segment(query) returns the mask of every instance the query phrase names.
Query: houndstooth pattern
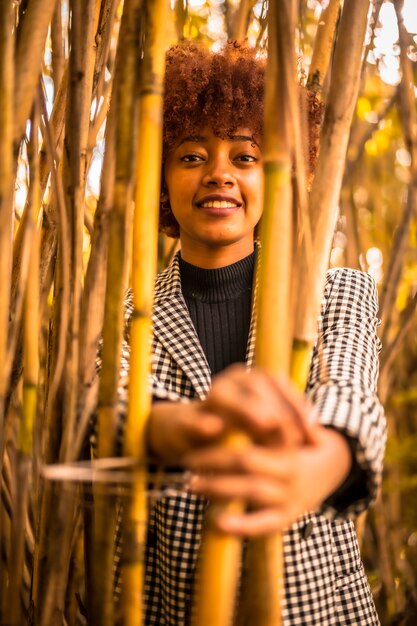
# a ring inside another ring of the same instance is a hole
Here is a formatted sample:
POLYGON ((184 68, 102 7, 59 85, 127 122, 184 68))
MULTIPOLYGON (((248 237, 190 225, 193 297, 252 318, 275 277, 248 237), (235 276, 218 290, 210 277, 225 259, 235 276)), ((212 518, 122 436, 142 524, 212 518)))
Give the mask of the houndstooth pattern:
MULTIPOLYGON (((380 483, 386 435, 384 415, 376 396, 379 343, 376 333, 377 319, 377 296, 374 282, 369 275, 349 269, 328 271, 318 327, 318 339, 313 353, 307 391, 316 405, 321 423, 338 430, 348 437, 355 455, 354 485, 344 486, 317 511, 303 516, 284 534, 285 594, 283 613, 283 626, 375 625, 379 623, 361 560, 352 519, 374 500, 380 483)), ((150 513, 145 584, 146 626, 182 626, 188 623, 191 595, 204 518, 205 499, 186 493, 157 500, 150 513)), ((156 398, 186 401, 194 397, 204 399, 210 387, 210 371, 182 297, 178 256, 173 262, 157 279, 154 312, 152 391, 156 398)), ((254 319, 252 319, 247 355, 248 363, 252 361, 254 345, 254 319)), ((122 380, 128 384, 128 349, 124 346, 122 380)), ((123 383, 120 388, 121 415, 126 407, 126 387, 123 383)), ((127 304, 127 316, 133 312, 130 298, 127 304)))

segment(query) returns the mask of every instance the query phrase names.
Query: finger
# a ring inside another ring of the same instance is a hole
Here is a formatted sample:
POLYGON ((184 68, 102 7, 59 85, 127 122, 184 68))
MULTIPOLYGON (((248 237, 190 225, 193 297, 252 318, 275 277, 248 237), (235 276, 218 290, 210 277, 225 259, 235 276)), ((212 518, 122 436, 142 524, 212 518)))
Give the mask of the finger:
POLYGON ((194 450, 184 456, 182 461, 189 469, 201 473, 219 473, 252 474, 259 477, 265 476, 283 481, 289 481, 293 471, 295 460, 295 453, 291 450, 251 446, 245 449, 234 449, 221 445, 207 448, 203 447, 198 450, 194 450))
POLYGON ((207 497, 217 500, 225 500, 236 499, 243 500, 254 507, 277 506, 281 506, 289 497, 289 490, 288 486, 276 480, 270 478, 236 475, 218 476, 195 475, 190 478, 188 488, 195 493, 203 494, 207 497))
POLYGON ((224 433, 225 427, 224 421, 217 415, 206 412, 202 412, 198 411, 197 413, 184 416, 181 422, 181 427, 184 434, 191 443, 200 444, 217 439, 219 437, 224 433))
POLYGON ((304 435, 306 443, 316 443, 317 440, 315 426, 318 423, 317 414, 314 406, 307 396, 299 391, 294 385, 291 380, 286 377, 280 376, 270 376, 271 383, 277 392, 281 397, 292 409, 298 421, 298 424, 304 435))
POLYGON ((211 392, 203 404, 204 408, 212 412, 224 416, 232 425, 249 430, 256 437, 261 439, 266 436, 274 436, 274 442, 279 443, 283 437, 280 428, 284 422, 293 416, 285 416, 281 413, 289 407, 281 403, 276 393, 272 393, 272 387, 262 376, 249 374, 241 370, 227 370, 227 375, 221 376, 214 382, 211 392))

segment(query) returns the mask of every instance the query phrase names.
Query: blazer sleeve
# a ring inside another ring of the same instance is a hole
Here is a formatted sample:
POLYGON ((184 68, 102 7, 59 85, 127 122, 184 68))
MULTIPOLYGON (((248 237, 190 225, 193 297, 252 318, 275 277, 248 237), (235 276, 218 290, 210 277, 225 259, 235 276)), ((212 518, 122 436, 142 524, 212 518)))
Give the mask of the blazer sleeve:
POLYGON ((380 342, 376 332, 378 324, 378 301, 375 283, 370 275, 346 268, 328 271, 323 302, 318 327, 318 337, 313 353, 307 390, 315 405, 320 421, 324 426, 333 428, 345 436, 352 452, 353 463, 350 474, 342 486, 323 503, 321 512, 328 517, 354 517, 369 506, 376 497, 381 481, 386 438, 386 423, 384 413, 377 396, 377 382, 379 363, 380 342))

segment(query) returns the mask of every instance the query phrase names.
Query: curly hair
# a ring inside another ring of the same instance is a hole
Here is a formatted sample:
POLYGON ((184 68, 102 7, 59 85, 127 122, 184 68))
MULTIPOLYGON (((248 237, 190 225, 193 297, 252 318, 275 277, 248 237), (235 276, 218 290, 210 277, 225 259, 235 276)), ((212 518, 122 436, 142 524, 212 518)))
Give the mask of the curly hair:
MULTIPOLYGON (((173 150, 180 137, 184 135, 196 135, 198 131, 207 126, 211 128, 216 136, 225 139, 233 135, 238 128, 249 128, 255 137, 262 137, 264 117, 264 93, 266 60, 258 56, 256 50, 236 41, 230 41, 218 52, 213 52, 194 42, 184 42, 169 48, 166 57, 166 66, 163 123, 163 166, 169 152, 173 150)), ((179 228, 168 202, 161 202, 160 215, 160 230, 171 237, 179 237, 179 228)), ((315 158, 318 128, 317 120, 321 115, 319 104, 311 92, 307 98, 310 117, 312 113, 317 123, 310 124, 310 161, 315 158)))

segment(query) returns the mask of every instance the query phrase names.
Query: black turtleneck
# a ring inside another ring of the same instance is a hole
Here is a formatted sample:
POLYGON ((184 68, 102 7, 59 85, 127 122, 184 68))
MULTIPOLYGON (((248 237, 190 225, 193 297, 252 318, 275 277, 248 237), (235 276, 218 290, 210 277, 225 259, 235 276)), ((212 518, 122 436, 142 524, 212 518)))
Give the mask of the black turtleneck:
POLYGON ((213 375, 233 363, 245 361, 247 343, 250 325, 252 288, 254 265, 254 252, 247 257, 231 265, 216 269, 203 269, 189 264, 180 257, 180 267, 182 290, 190 315, 213 375))

